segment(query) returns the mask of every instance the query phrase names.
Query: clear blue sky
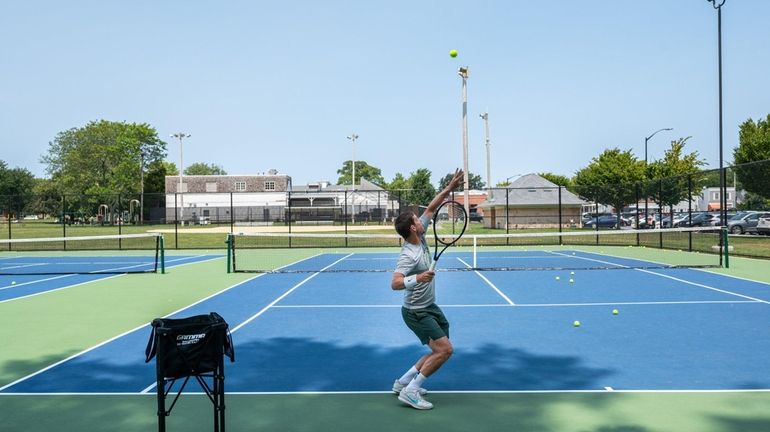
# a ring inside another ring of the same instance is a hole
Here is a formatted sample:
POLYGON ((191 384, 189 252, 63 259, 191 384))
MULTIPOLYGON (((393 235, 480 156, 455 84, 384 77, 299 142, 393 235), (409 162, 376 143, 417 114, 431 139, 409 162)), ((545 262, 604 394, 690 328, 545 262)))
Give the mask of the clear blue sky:
MULTIPOLYGON (((193 135, 184 143, 185 162, 214 162, 233 174, 254 174, 273 168, 292 176, 295 185, 322 179, 335 180, 343 161, 351 158, 350 132, 359 134, 356 157, 382 169, 386 179, 427 166, 433 173, 433 182, 462 163, 461 86, 457 66, 468 65, 470 171, 486 177, 483 123, 478 115, 487 109, 490 117, 493 183, 515 174, 548 171, 570 176, 607 148, 631 149, 643 159, 645 136, 660 128, 674 127, 650 140, 650 160, 659 158, 671 139, 692 135, 688 151, 697 151, 712 167, 718 166, 717 13, 705 0, 396 1, 175 1, 7 1, 0 8, 0 159, 43 176, 46 168, 38 160, 58 132, 99 119, 150 123, 168 143, 169 160, 179 164, 179 145, 167 136, 179 130, 193 135), (458 59, 449 58, 449 49, 459 50, 458 59)), ((770 0, 727 0, 723 12, 725 161, 730 162, 741 122, 770 114, 770 0)))

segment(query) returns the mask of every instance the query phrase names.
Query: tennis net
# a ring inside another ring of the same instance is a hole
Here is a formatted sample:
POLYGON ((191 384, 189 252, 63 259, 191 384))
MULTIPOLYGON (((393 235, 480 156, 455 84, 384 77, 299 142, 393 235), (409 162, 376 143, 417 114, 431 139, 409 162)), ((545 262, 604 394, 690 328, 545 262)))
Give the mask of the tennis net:
MULTIPOLYGON (((664 229, 550 232, 531 232, 504 234, 467 234, 443 254, 437 266, 438 271, 489 271, 650 268, 691 267, 718 267, 722 265, 724 247, 727 237, 720 227, 695 227, 664 229)), ((241 272, 393 272, 403 239, 395 234, 240 233, 228 235, 228 271, 241 272)), ((431 232, 426 236, 433 254, 434 238, 431 232)))
POLYGON ((165 271, 163 236, 155 233, 46 238, 4 239, 0 241, 0 275, 69 274, 88 274, 92 273, 107 274, 138 273, 165 271))

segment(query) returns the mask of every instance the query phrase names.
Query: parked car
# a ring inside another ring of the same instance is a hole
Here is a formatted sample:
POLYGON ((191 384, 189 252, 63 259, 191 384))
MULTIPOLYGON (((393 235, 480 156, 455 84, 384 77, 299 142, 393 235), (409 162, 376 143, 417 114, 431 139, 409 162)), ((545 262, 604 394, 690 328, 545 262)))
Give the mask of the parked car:
POLYGON ((591 228, 595 229, 598 225, 599 228, 617 228, 618 219, 616 215, 604 215, 597 218, 593 218, 583 223, 583 228, 591 228))
POLYGON ((483 215, 478 213, 479 212, 471 211, 469 215, 469 220, 473 222, 473 221, 478 222, 483 222, 483 215))
POLYGON ((682 219, 688 215, 685 214, 674 214, 672 223, 672 215, 665 216, 661 219, 659 225, 663 228, 670 228, 673 226, 677 226, 678 222, 682 219))
POLYGON ((770 216, 763 216, 758 219, 758 224, 757 222, 756 230, 758 234, 766 235, 770 235, 770 216))
POLYGON ((757 227, 759 219, 760 218, 770 217, 770 212, 749 212, 738 218, 737 216, 729 221, 727 226, 730 233, 734 234, 757 233, 757 227))
POLYGON ((581 222, 584 224, 591 220, 596 220, 597 217, 611 216, 615 217, 610 213, 589 213, 587 212, 582 214, 581 218, 581 222))
POLYGON ((688 213, 681 219, 677 221, 674 221, 674 227, 693 227, 714 226, 715 220, 718 222, 719 218, 709 213, 693 213, 691 217, 688 213))

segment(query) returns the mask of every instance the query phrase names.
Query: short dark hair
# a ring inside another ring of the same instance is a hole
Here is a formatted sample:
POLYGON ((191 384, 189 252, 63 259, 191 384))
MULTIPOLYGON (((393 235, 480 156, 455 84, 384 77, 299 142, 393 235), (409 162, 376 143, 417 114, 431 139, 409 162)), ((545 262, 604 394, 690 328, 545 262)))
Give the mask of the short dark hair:
POLYGON ((411 232, 410 228, 414 225, 414 219, 415 213, 411 211, 407 211, 400 214, 396 219, 394 225, 396 230, 404 239, 408 238, 411 232))

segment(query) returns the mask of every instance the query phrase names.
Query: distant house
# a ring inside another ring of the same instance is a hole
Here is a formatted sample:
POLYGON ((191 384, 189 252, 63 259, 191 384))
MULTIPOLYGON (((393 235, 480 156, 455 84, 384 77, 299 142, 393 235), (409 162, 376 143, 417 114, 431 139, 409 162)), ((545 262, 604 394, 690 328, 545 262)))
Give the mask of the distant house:
POLYGON ((580 225, 582 205, 588 204, 576 195, 540 176, 535 174, 528 174, 518 178, 506 189, 492 189, 488 199, 477 207, 483 210, 485 216, 483 222, 485 227, 502 229, 533 228, 557 228, 559 224, 559 209, 561 205, 561 222, 562 226, 580 225))
POLYGON ((291 188, 291 176, 281 175, 272 170, 267 175, 183 175, 180 182, 180 176, 165 176, 166 204, 166 221, 176 220, 196 223, 227 222, 231 220, 231 208, 234 215, 233 220, 262 221, 278 220, 282 218, 287 201, 287 193, 291 188))
POLYGON ((294 221, 315 221, 348 219, 354 221, 379 221, 383 222, 396 216, 399 210, 399 203, 397 199, 392 199, 391 194, 381 187, 362 178, 359 183, 354 189, 352 185, 334 185, 327 181, 321 181, 292 187, 288 198, 291 208, 291 214, 285 217, 294 221))

